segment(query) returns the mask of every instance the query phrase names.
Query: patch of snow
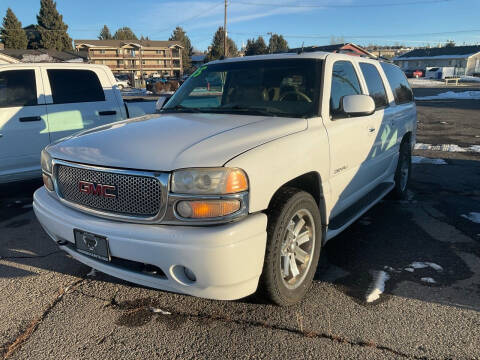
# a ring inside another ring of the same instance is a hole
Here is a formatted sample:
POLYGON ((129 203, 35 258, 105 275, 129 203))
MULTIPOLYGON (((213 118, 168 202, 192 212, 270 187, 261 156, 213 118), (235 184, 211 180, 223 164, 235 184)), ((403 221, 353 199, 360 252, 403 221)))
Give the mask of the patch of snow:
POLYGON ((415 149, 420 150, 431 150, 435 151, 454 152, 480 152, 480 145, 472 145, 468 147, 462 147, 458 145, 454 144, 444 144, 434 145, 430 144, 416 143, 415 145, 415 149))
POLYGON ((429 158, 418 156, 412 156, 412 163, 415 164, 426 164, 443 165, 448 163, 443 159, 435 158, 429 158))
POLYGON ((414 268, 408 267, 403 269, 406 271, 411 272, 413 273, 414 272, 414 268))
POLYGON ((416 87, 429 87, 443 85, 445 84, 442 81, 429 79, 421 78, 409 78, 408 81, 411 86, 416 87))
POLYGON ((480 213, 476 212, 471 212, 467 215, 464 214, 461 216, 471 221, 476 223, 480 223, 480 213))
POLYGON ((436 282, 433 278, 429 277, 423 277, 422 276, 421 281, 432 284, 436 284, 436 282))
POLYGON ((150 311, 154 313, 160 313, 164 315, 171 315, 171 312, 170 312, 157 308, 150 307, 150 311))
POLYGON ((441 93, 431 96, 418 97, 415 97, 415 100, 434 100, 453 99, 457 99, 464 100, 462 99, 471 100, 476 100, 480 99, 480 91, 468 91, 458 92, 449 91, 441 93))
POLYGON ((420 269, 429 267, 437 271, 443 271, 443 267, 437 264, 430 262, 418 262, 418 261, 410 264, 408 267, 416 269, 420 269))
POLYGON ((465 76, 461 76, 460 79, 461 82, 480 82, 480 77, 479 77, 464 75, 465 76))
POLYGON ((373 283, 369 292, 365 300, 369 303, 374 301, 380 298, 380 295, 384 292, 385 288, 385 284, 390 278, 390 276, 384 271, 381 271, 377 272, 373 283))
POLYGON ((95 277, 97 273, 95 269, 93 268, 91 268, 91 271, 85 276, 90 277, 95 277))
POLYGON ((148 91, 144 88, 128 88, 130 89, 121 90, 121 94, 125 96, 136 96, 149 95, 153 93, 150 91, 148 91))

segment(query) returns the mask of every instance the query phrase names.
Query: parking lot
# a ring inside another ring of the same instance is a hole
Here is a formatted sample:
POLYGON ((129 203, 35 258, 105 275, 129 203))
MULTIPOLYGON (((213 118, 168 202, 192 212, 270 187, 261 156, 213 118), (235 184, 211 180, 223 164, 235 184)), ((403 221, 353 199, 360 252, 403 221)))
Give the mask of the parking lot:
MULTIPOLYGON (((257 296, 230 302, 212 301, 138 287, 91 270, 60 252, 39 225, 32 210, 32 192, 42 184, 37 181, 0 186, 0 355, 8 359, 145 358, 185 359, 196 358, 245 358, 274 359, 282 357, 301 358, 480 358, 480 225, 474 213, 480 213, 480 153, 417 150, 409 198, 404 201, 383 200, 324 248, 314 283, 305 300, 297 306, 282 308, 266 303, 257 296), (376 301, 366 302, 380 276, 385 280, 385 290, 376 301), (429 161, 433 156, 445 161, 429 161)), ((419 121, 417 142, 427 144, 454 144, 464 147, 480 144, 480 105, 478 100, 432 100, 418 102, 419 121)), ((435 95, 440 89, 415 89, 416 96, 435 95)))

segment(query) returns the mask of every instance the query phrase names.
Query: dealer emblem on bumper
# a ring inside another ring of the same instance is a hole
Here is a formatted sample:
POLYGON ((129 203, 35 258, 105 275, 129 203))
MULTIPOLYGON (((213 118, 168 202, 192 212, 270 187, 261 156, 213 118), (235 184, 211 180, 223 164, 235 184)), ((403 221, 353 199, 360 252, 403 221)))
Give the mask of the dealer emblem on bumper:
POLYGON ((85 245, 90 251, 94 251, 98 244, 98 243, 94 235, 86 233, 84 233, 82 237, 82 239, 85 245))

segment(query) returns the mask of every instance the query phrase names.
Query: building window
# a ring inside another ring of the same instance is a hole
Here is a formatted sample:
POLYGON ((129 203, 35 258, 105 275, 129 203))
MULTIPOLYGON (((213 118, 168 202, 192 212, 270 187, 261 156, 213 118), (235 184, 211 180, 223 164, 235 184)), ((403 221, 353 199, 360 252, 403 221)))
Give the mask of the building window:
POLYGON ((146 61, 144 60, 142 60, 142 65, 145 65, 146 63, 146 61))
POLYGON ((106 51, 104 50, 100 50, 100 54, 105 54, 106 51))
POLYGON ((122 60, 118 60, 118 65, 123 65, 124 63, 124 61, 122 60))

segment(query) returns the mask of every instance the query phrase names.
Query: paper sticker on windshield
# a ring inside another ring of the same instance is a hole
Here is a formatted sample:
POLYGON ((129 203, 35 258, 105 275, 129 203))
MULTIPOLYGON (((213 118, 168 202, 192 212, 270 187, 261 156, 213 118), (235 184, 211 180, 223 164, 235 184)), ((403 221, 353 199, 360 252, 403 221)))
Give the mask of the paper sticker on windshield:
POLYGON ((207 67, 206 65, 199 67, 191 76, 194 77, 196 77, 200 75, 207 67))

